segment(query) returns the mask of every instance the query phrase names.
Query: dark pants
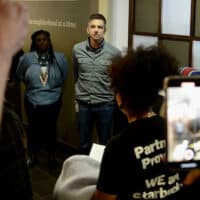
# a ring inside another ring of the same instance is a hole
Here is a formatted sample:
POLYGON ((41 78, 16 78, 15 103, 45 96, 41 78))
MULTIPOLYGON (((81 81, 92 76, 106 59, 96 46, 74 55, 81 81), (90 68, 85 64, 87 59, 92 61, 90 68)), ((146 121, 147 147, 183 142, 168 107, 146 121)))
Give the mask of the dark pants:
POLYGON ((28 146, 30 153, 37 155, 41 149, 42 147, 46 147, 49 154, 49 156, 55 154, 56 148, 56 128, 58 116, 60 110, 61 104, 61 97, 59 100, 52 104, 48 105, 42 105, 37 106, 33 105, 26 99, 25 100, 25 107, 28 119, 29 124, 28 141, 28 146))
POLYGON ((113 120, 113 115, 115 103, 113 102, 106 103, 102 104, 93 105, 91 104, 87 104, 82 102, 78 102, 79 106, 78 119, 78 127, 80 135, 80 148, 86 152, 90 149, 92 142, 92 136, 93 126, 95 122, 96 124, 96 128, 98 136, 98 140, 100 144, 106 145, 111 135, 111 131, 113 120))

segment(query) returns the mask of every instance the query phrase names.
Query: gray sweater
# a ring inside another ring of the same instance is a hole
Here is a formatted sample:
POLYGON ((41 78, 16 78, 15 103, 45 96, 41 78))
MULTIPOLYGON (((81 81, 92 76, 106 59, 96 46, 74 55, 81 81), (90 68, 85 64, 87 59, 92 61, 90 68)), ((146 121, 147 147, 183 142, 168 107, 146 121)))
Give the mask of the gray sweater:
POLYGON ((113 93, 110 88, 110 80, 107 74, 107 69, 114 59, 121 56, 121 51, 107 42, 105 40, 98 49, 94 49, 89 45, 88 39, 75 45, 73 49, 73 63, 74 67, 75 87, 75 95, 76 99, 86 103, 91 104, 105 103, 113 101, 114 97, 113 93))

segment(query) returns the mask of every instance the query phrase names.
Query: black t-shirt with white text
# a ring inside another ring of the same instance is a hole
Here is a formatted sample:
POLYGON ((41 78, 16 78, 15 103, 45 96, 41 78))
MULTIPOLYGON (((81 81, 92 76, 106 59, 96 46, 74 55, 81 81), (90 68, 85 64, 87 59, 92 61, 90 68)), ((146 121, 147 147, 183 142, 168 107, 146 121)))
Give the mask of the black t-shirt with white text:
POLYGON ((164 119, 158 116, 153 116, 155 117, 141 119, 129 124, 129 126, 120 134, 112 138, 108 145, 106 147, 103 158, 98 182, 97 189, 108 194, 114 194, 118 196, 118 200, 148 199, 180 199, 182 198, 187 199, 187 195, 190 196, 191 188, 185 189, 182 184, 183 174, 182 175, 177 171, 171 170, 164 161, 166 144, 165 139, 165 123, 164 119))

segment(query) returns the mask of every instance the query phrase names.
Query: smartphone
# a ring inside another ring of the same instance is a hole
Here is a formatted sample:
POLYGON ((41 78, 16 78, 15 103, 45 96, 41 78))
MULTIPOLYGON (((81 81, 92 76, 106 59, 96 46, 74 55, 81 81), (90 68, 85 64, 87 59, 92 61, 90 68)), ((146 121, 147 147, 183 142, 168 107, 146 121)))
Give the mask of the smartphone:
POLYGON ((167 129, 166 134, 166 155, 167 163, 172 167, 180 169, 189 169, 196 168, 200 167, 200 77, 169 76, 164 80, 164 84, 166 99, 166 109, 165 109, 167 125, 166 126, 167 129))

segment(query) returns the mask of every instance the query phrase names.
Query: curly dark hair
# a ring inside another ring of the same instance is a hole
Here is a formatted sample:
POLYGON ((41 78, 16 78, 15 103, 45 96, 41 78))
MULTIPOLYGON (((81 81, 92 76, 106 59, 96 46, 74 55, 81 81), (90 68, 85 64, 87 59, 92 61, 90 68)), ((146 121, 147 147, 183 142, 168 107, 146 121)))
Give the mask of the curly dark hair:
POLYGON ((121 107, 126 109, 133 116, 140 116, 147 112, 151 106, 155 103, 158 95, 158 91, 163 87, 163 81, 166 76, 171 75, 178 75, 178 63, 176 59, 171 55, 167 51, 164 47, 158 46, 152 46, 145 48, 141 46, 134 50, 129 50, 125 56, 119 59, 114 61, 112 65, 109 68, 108 73, 111 80, 111 87, 115 93, 119 93, 121 97, 122 101, 121 107))
POLYGON ((45 35, 48 39, 50 46, 49 44, 49 48, 48 52, 49 50, 50 59, 50 63, 53 63, 53 60, 55 56, 54 55, 53 45, 52 44, 50 34, 48 31, 44 30, 37 30, 39 31, 35 31, 31 36, 32 43, 31 44, 30 51, 35 51, 39 50, 36 48, 38 48, 36 44, 36 39, 38 35, 45 35))

